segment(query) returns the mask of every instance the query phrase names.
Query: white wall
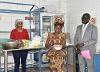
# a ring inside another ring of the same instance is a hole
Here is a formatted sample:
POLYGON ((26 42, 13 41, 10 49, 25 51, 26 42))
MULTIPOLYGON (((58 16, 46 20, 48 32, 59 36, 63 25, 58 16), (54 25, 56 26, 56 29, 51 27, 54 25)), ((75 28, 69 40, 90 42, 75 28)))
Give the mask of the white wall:
MULTIPOLYGON (((13 2, 22 3, 34 4, 38 6, 39 7, 43 7, 44 6, 47 10, 49 12, 59 13, 61 8, 61 6, 62 4, 60 3, 65 3, 66 0, 8 0, 10 1, 6 0, 0 0, 1 1, 13 2)), ((19 8, 19 6, 15 6, 17 5, 14 6, 9 8, 15 9, 16 7, 19 8)), ((6 9, 8 5, 5 5, 6 9)), ((21 10, 26 9, 25 7, 21 10)), ((63 5, 64 7, 64 4, 63 5)), ((3 6, 3 8, 4 8, 4 7, 3 6)))
POLYGON ((96 17, 96 22, 97 20, 96 24, 98 28, 98 40, 97 49, 100 48, 100 36, 99 38, 100 32, 100 23, 99 25, 100 21, 100 0, 67 0, 67 10, 68 8, 67 13, 67 20, 68 24, 67 22, 68 26, 67 25, 68 29, 68 33, 69 31, 71 33, 71 37, 72 41, 73 41, 76 28, 77 25, 81 24, 81 18, 82 14, 87 12, 91 14, 92 17, 96 17))
MULTIPOLYGON (((39 7, 45 7, 45 10, 48 12, 58 14, 60 13, 65 14, 65 19, 67 16, 67 9, 66 11, 67 7, 66 9, 67 5, 66 2, 67 4, 67 0, 8 0, 10 1, 6 0, 2 0, 8 2, 25 3, 28 4, 34 4, 38 6, 39 7)), ((24 21, 24 17, 28 15, 22 14, 1 14, 0 12, 0 18, 1 16, 0 23, 0 27, 1 27, 0 31, 11 31, 14 27, 14 21, 18 18, 23 19, 24 21)), ((28 10, 32 7, 30 6, 17 5, 11 4, 6 4, 0 3, 0 9, 6 9, 15 10, 30 11, 28 10)), ((7 36, 7 34, 2 34, 0 37, 6 37, 7 38, 8 37, 9 39, 8 35, 9 37, 9 32, 7 36)), ((65 22, 65 31, 67 31, 67 23, 65 22)), ((68 20, 64 20, 66 21, 68 20)))

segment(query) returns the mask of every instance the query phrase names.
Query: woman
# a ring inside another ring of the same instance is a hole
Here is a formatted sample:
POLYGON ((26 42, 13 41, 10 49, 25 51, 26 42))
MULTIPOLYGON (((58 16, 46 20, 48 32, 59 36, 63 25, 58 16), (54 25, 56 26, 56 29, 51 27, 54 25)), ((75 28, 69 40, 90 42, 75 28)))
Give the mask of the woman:
POLYGON ((46 48, 48 48, 47 56, 48 56, 50 60, 50 64, 51 72, 64 72, 64 57, 66 56, 66 52, 64 51, 66 42, 66 37, 65 33, 62 32, 62 29, 64 25, 64 22, 58 22, 60 21, 56 22, 55 21, 54 28, 54 32, 53 33, 49 33, 46 41, 46 46, 45 44, 46 48), (62 45, 62 46, 61 50, 56 50, 54 47, 54 45, 62 45))
MULTIPOLYGON (((10 38, 21 42, 23 38, 24 39, 29 40, 28 30, 27 32, 27 30, 23 28, 23 21, 21 19, 17 19, 15 22, 15 29, 12 30, 10 36, 10 38)), ((15 65, 15 67, 14 72, 19 72, 20 60, 21 59, 22 68, 22 72, 26 72, 26 62, 28 51, 26 50, 21 50, 19 51, 12 51, 14 59, 15 65)))

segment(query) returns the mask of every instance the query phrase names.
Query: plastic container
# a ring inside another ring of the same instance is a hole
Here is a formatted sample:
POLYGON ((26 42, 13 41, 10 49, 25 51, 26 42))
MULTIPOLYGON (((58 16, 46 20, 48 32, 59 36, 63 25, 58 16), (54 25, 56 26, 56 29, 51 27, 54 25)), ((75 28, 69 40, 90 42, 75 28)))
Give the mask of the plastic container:
POLYGON ((100 72, 100 54, 95 54, 93 60, 94 68, 94 72, 100 72))
POLYGON ((39 62, 39 58, 40 58, 40 60, 42 64, 46 64, 50 62, 49 61, 48 57, 47 57, 45 52, 40 53, 38 52, 36 53, 34 53, 34 60, 37 62, 39 62), (40 55, 40 57, 39 57, 39 53, 40 55))
POLYGON ((61 50, 62 49, 62 45, 54 45, 53 47, 57 50, 61 50))

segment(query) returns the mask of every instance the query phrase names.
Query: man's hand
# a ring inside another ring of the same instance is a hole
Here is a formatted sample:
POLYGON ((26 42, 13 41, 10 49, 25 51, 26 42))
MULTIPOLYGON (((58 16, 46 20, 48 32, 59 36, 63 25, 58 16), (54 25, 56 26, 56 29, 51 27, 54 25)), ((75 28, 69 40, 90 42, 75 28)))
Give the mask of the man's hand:
POLYGON ((84 46, 84 43, 77 43, 79 44, 75 45, 76 51, 76 53, 80 54, 81 50, 79 49, 84 46))
POLYGON ((75 45, 75 48, 78 49, 79 49, 84 46, 84 43, 77 43, 79 44, 75 45))
POLYGON ((79 50, 78 48, 76 51, 77 54, 80 54, 81 52, 80 48, 79 50))

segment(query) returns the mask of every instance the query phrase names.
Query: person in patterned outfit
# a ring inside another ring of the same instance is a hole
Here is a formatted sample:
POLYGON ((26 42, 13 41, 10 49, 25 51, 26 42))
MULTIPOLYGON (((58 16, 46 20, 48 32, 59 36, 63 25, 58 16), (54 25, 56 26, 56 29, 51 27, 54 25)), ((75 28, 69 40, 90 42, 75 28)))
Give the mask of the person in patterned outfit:
POLYGON ((48 48, 47 56, 49 57, 50 61, 50 66, 51 72, 64 72, 64 58, 66 55, 65 47, 66 41, 66 34, 62 32, 62 29, 64 25, 64 22, 60 21, 56 22, 55 21, 54 28, 54 32, 52 32, 48 33, 48 36, 46 42, 45 47, 48 48), (62 48, 60 50, 56 50, 54 47, 54 45, 62 45, 62 48))

